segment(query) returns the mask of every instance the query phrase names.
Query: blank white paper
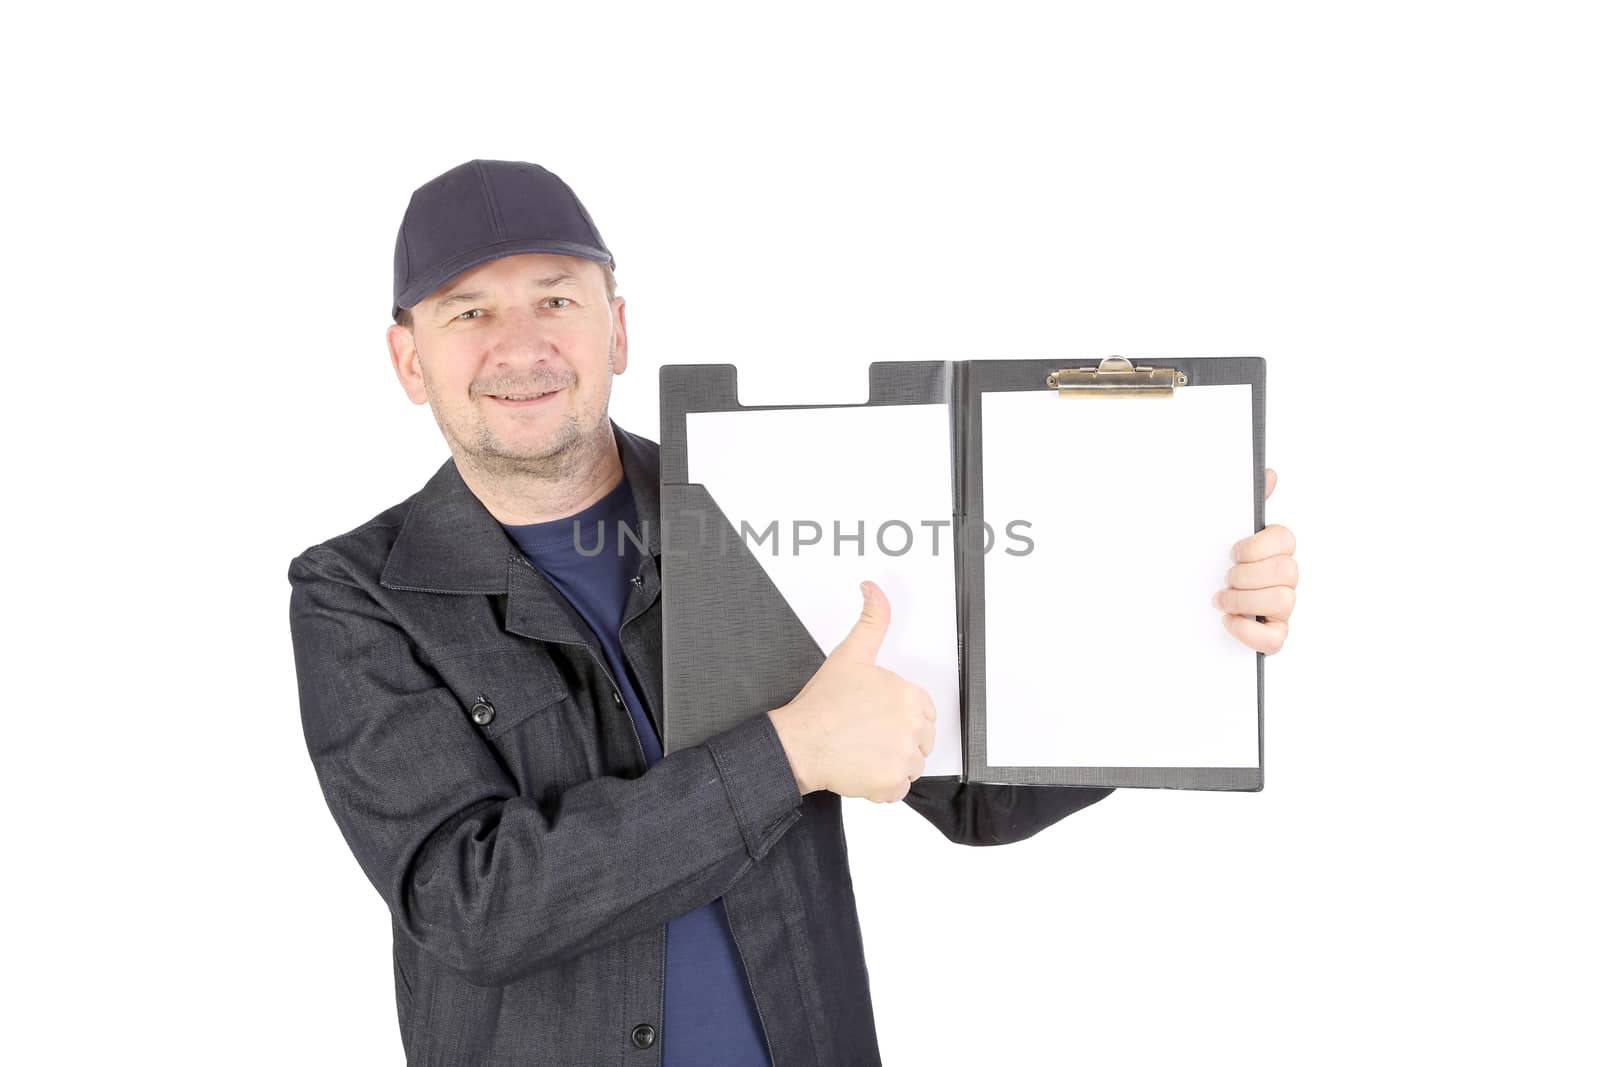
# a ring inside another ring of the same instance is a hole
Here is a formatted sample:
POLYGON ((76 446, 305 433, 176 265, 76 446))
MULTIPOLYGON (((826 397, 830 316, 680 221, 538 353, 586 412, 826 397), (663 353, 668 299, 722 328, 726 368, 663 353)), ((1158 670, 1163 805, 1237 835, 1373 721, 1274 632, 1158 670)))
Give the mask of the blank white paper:
POLYGON ((1256 654, 1229 634, 1210 598, 1225 585, 1231 545, 1254 532, 1251 388, 1243 384, 1177 388, 1171 398, 1062 399, 1052 390, 982 393, 982 471, 985 520, 997 535, 984 560, 987 756, 992 766, 1256 768, 1259 764, 1256 654), (1007 523, 1025 519, 1033 546, 1026 556, 1006 553, 1025 547, 1006 535, 1007 523))
POLYGON ((686 417, 688 481, 702 484, 735 529, 752 528, 744 540, 825 655, 832 652, 859 618, 862 604, 858 583, 869 578, 882 588, 890 602, 890 624, 876 663, 928 689, 937 711, 936 742, 923 775, 960 774, 962 757, 959 705, 949 414, 946 404, 807 408, 690 413, 686 417), (802 544, 817 533, 806 521, 820 525, 821 542, 802 544), (756 539, 776 520, 776 531, 763 541, 756 539))

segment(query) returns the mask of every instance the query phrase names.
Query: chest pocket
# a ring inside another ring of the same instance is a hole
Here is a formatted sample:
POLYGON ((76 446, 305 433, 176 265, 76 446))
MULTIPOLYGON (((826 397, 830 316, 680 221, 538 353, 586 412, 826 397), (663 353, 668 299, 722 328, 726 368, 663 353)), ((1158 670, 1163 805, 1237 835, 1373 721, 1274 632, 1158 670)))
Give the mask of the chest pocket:
POLYGON ((526 795, 540 795, 589 778, 587 753, 593 746, 591 723, 558 665, 543 650, 532 647, 511 647, 456 654, 437 665, 460 699, 463 711, 475 730, 493 746, 526 795))

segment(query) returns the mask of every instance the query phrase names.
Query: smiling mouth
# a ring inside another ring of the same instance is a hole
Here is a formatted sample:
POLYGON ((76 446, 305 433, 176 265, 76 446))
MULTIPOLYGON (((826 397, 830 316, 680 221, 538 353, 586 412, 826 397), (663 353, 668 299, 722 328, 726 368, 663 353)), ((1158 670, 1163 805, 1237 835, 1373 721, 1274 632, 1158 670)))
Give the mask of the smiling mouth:
POLYGON ((548 397, 561 390, 559 389, 536 393, 512 394, 487 394, 493 399, 506 403, 527 403, 548 397))

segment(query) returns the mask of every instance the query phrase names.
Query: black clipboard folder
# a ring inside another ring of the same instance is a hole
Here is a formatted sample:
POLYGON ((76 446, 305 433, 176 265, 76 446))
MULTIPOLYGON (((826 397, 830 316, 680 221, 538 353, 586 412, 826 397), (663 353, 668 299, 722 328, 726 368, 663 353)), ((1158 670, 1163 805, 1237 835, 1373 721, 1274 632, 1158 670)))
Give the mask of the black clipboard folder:
MULTIPOLYGON (((736 367, 726 364, 687 364, 661 367, 661 494, 666 752, 699 743, 747 717, 788 703, 826 656, 706 487, 689 481, 688 416, 694 413, 851 407, 862 405, 742 405, 738 399, 736 367)), ((984 395, 1045 390, 1064 401, 1103 403, 1172 403, 1186 391, 1229 385, 1248 386, 1249 451, 1253 515, 1239 515, 1239 538, 1264 528, 1265 360, 1259 357, 1155 358, 1135 362, 1112 356, 1102 360, 992 360, 875 362, 869 365, 867 406, 943 404, 948 413, 953 528, 957 547, 971 543, 972 528, 984 523, 984 395)), ((1017 713, 1015 709, 989 707, 987 677, 989 662, 984 553, 959 549, 954 562, 962 772, 928 777, 1040 786, 1089 786, 1251 791, 1262 789, 1264 765, 1264 654, 1254 653, 1254 707, 1237 709, 1239 730, 1254 713, 1255 765, 1201 766, 993 765, 988 740, 994 716, 1017 713)), ((1070 491, 1076 464, 1118 462, 1114 448, 1107 454, 1038 456, 1040 492, 1070 491)), ((1117 559, 1114 545, 1083 545, 1038 561, 1041 579, 1048 582, 1051 568, 1150 564, 1117 559)), ((1050 675, 1058 705, 1052 713, 1071 715, 1074 674, 1095 665, 1076 661, 1069 646, 1037 667, 1050 675)), ((1128 479, 1183 478, 1186 456, 1174 454, 1157 469, 1127 470, 1128 479)), ((1072 418, 1070 405, 1059 408, 1061 418, 1072 418)))

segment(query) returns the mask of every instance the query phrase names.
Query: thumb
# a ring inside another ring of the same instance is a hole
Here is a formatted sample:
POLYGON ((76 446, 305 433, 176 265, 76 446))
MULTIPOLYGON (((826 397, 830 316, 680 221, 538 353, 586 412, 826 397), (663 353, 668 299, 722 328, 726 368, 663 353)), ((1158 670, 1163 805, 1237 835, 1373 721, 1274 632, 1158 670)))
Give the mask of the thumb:
POLYGON ((864 581, 861 585, 864 601, 862 612, 854 626, 834 650, 833 655, 860 662, 874 663, 887 631, 890 615, 889 603, 883 591, 871 581, 864 581))

